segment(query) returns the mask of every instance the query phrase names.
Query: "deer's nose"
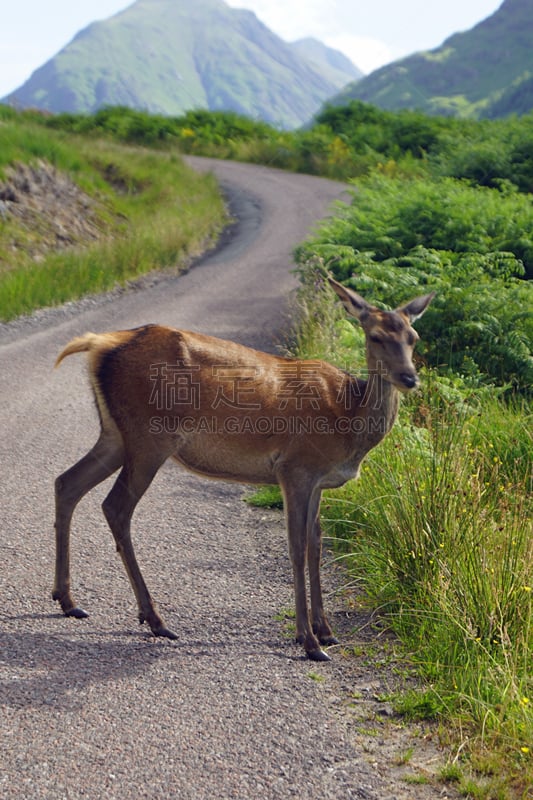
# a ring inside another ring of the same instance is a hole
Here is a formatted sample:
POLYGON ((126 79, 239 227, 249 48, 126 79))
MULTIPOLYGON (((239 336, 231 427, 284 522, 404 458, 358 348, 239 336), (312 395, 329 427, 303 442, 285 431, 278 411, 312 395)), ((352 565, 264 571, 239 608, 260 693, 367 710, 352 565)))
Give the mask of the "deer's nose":
POLYGON ((418 385, 418 379, 416 374, 407 373, 403 373, 399 376, 401 381, 406 388, 411 389, 418 385))

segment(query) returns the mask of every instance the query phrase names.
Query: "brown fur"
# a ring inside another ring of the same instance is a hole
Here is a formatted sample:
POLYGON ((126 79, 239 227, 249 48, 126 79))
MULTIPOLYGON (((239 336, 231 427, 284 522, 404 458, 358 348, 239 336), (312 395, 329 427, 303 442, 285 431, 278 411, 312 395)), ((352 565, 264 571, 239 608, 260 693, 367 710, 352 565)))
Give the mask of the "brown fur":
POLYGON ((101 434, 93 450, 56 480, 56 578, 53 595, 67 615, 85 616, 75 604, 70 591, 69 556, 70 522, 75 507, 84 494, 121 467, 120 475, 102 506, 138 600, 140 622, 148 622, 154 634, 175 639, 156 609, 138 567, 130 537, 130 520, 136 505, 164 461, 171 457, 187 468, 208 477, 258 484, 279 484, 283 493, 295 587, 297 636, 311 659, 324 660, 328 658, 320 646, 336 642, 323 608, 320 580, 321 536, 318 514, 322 489, 338 486, 358 474, 363 457, 390 431, 398 410, 398 392, 413 389, 419 382, 411 359, 416 336, 409 322, 422 314, 433 296, 420 297, 395 312, 378 311, 353 292, 331 280, 331 284, 351 314, 358 317, 367 337, 368 381, 360 380, 322 361, 300 361, 277 357, 208 336, 156 325, 102 334, 88 333, 71 341, 59 355, 56 365, 73 353, 88 352, 90 377, 100 416, 101 434), (312 612, 309 616, 305 583, 306 562, 309 569, 312 612))

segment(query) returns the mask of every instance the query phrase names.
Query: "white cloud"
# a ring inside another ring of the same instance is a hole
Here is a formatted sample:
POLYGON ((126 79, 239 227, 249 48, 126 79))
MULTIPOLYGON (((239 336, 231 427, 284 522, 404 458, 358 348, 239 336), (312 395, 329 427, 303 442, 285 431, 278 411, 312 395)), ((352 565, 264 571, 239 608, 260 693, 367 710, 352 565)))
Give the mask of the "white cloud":
POLYGON ((399 56, 393 54, 391 50, 385 42, 372 38, 355 36, 347 34, 342 34, 325 37, 325 44, 342 52, 350 58, 354 64, 366 74, 371 72, 379 67, 391 62, 399 56))
POLYGON ((307 36, 314 36, 320 38, 332 17, 335 7, 336 0, 225 0, 229 5, 235 8, 247 8, 253 10, 261 21, 285 40, 290 41, 307 36))

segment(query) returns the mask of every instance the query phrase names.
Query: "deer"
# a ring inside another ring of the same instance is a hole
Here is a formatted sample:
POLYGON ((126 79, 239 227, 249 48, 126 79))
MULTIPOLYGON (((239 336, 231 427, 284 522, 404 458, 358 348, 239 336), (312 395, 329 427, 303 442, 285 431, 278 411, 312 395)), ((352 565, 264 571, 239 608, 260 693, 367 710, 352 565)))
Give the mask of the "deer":
POLYGON ((395 310, 378 310, 355 292, 329 276, 329 283, 349 314, 359 321, 365 336, 367 378, 355 376, 324 361, 294 359, 253 350, 240 344, 193 332, 152 324, 128 330, 88 334, 72 339, 57 357, 56 367, 70 354, 87 352, 89 377, 100 422, 100 433, 93 449, 55 480, 55 521, 56 555, 53 595, 65 616, 81 619, 89 614, 74 602, 70 582, 70 526, 75 507, 87 492, 121 469, 102 507, 136 597, 140 624, 147 623, 154 637, 179 638, 166 625, 143 579, 131 539, 131 521, 134 510, 164 462, 171 458, 190 471, 209 478, 254 485, 280 485, 292 567, 296 616, 296 639, 311 661, 330 661, 326 648, 339 644, 324 611, 321 582, 322 536, 319 514, 322 492, 358 477, 363 458, 389 433, 397 417, 400 394, 414 390, 420 383, 413 361, 413 350, 418 337, 411 324, 425 312, 435 293, 419 296, 395 310), (310 608, 307 600, 306 573, 309 580, 310 608))

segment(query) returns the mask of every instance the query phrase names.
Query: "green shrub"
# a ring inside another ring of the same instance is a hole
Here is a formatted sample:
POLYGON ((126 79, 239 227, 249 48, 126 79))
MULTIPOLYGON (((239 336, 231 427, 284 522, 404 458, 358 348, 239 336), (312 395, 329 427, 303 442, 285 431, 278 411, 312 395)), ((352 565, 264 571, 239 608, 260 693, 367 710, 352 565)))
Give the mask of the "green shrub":
POLYGON ((353 100, 344 106, 328 106, 316 116, 316 125, 330 130, 333 135, 342 136, 354 151, 360 154, 372 149, 382 157, 397 159, 406 154, 411 154, 418 158, 423 158, 438 145, 443 131, 450 127, 454 123, 412 111, 390 112, 362 102, 353 100))
POLYGON ((224 146, 232 140, 247 141, 264 138, 272 135, 276 131, 265 123, 255 121, 234 112, 211 112, 204 110, 194 110, 178 117, 151 114, 126 107, 104 107, 91 115, 64 113, 45 119, 46 124, 52 127, 76 133, 96 132, 110 136, 120 141, 148 146, 160 145, 164 143, 192 144, 193 150, 199 146, 224 146))
POLYGON ((296 257, 300 263, 319 258, 327 265, 334 275, 375 303, 396 306, 416 295, 435 289, 437 296, 419 325, 423 343, 421 354, 429 364, 464 375, 474 382, 492 382, 526 393, 533 383, 533 360, 531 354, 533 338, 533 285, 523 279, 526 268, 531 273, 533 265, 533 210, 529 198, 514 193, 507 196, 496 190, 474 188, 450 178, 431 181, 397 179, 374 175, 360 184, 350 205, 338 205, 338 214, 324 224, 315 238, 298 248, 296 257))

